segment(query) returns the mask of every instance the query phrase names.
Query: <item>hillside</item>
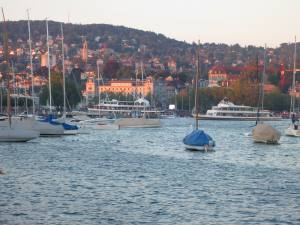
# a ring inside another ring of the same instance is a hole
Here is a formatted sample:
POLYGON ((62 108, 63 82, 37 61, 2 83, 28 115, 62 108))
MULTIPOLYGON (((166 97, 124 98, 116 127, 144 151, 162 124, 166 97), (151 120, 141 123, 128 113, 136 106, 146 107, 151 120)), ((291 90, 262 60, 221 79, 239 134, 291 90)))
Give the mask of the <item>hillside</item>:
MULTIPOLYGON (((84 40, 88 40, 88 48, 92 50, 98 50, 104 47, 108 48, 118 54, 122 54, 129 58, 137 58, 141 55, 139 50, 144 48, 143 55, 145 61, 157 60, 164 65, 171 59, 176 61, 177 67, 185 71, 192 69, 194 62, 194 54, 196 45, 173 39, 157 33, 118 26, 103 24, 93 24, 85 25, 68 23, 63 25, 64 27, 65 43, 74 47, 70 50, 69 57, 74 57, 82 46, 84 40)), ((252 65, 258 55, 262 61, 264 50, 262 47, 233 45, 210 43, 201 44, 201 60, 204 65, 204 70, 207 72, 212 65, 239 66, 252 65)), ((287 67, 291 67, 293 50, 293 44, 283 44, 278 48, 273 49, 269 48, 267 58, 270 67, 277 68, 282 63, 287 67)), ((12 46, 17 45, 17 41, 26 43, 28 38, 27 21, 8 21, 9 38, 12 46)), ((31 26, 33 41, 36 42, 40 41, 45 45, 46 35, 46 30, 45 21, 32 21, 31 26)), ((54 39, 60 35, 60 22, 49 21, 49 33, 54 39)), ((2 26, 0 26, 0 32, 2 32, 2 26)), ((296 64, 300 63, 299 59, 296 64)))

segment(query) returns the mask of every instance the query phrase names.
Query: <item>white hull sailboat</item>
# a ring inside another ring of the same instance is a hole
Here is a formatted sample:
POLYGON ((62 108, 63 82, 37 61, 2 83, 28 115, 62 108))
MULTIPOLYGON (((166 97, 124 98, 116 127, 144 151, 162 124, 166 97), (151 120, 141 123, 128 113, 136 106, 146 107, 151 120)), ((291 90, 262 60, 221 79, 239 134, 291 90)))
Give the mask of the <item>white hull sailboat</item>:
POLYGON ((285 128, 285 135, 287 136, 300 137, 300 132, 299 128, 295 129, 295 125, 291 124, 286 130, 285 128))
POLYGON ((4 36, 3 34, 4 52, 4 60, 3 64, 7 64, 1 72, 4 78, 6 78, 7 86, 7 107, 8 117, 4 117, 0 119, 0 142, 24 142, 32 140, 39 137, 39 132, 35 131, 32 127, 32 123, 27 121, 23 121, 20 119, 13 119, 11 116, 11 109, 10 92, 11 94, 10 87, 10 69, 8 51, 8 41, 6 25, 3 9, 2 8, 3 22, 3 30, 4 36))
POLYGON ((0 142, 26 142, 35 139, 39 137, 39 133, 36 131, 32 130, 28 130, 20 129, 19 127, 17 128, 6 126, 0 128, 0 142))
POLYGON ((29 120, 22 120, 18 118, 11 118, 11 125, 9 122, 9 118, 2 118, 0 122, 0 142, 24 142, 29 141, 35 139, 39 137, 40 133, 34 129, 34 127, 33 123, 29 120))
POLYGON ((286 136, 300 137, 299 122, 299 120, 296 115, 295 110, 295 98, 296 90, 295 86, 296 68, 296 53, 297 53, 296 49, 297 45, 296 41, 296 37, 295 36, 295 40, 294 57, 293 74, 291 99, 291 112, 290 110, 291 123, 288 128, 284 129, 286 130, 284 131, 286 136))
POLYGON ((45 121, 36 120, 36 122, 34 126, 37 131, 39 131, 41 136, 60 136, 64 134, 64 130, 62 126, 61 125, 53 124, 49 123, 51 122, 45 121))
POLYGON ((121 119, 117 119, 113 124, 118 126, 121 128, 156 128, 161 127, 161 124, 159 119, 138 118, 137 118, 119 118, 121 119))
POLYGON ((56 121, 60 121, 61 124, 64 129, 64 135, 77 135, 79 132, 79 127, 73 124, 70 124, 66 123, 66 87, 65 70, 64 51, 64 39, 63 26, 61 22, 61 41, 62 59, 62 64, 63 82, 63 117, 56 121))
MULTIPOLYGON (((161 124, 160 119, 154 119, 148 118, 146 117, 145 108, 147 104, 147 106, 149 105, 150 106, 149 102, 144 98, 144 87, 142 90, 142 97, 136 100, 135 103, 139 104, 139 105, 143 106, 144 110, 143 111, 143 117, 122 118, 116 120, 113 124, 118 126, 121 128, 157 128, 161 127, 161 124)), ((144 81, 144 68, 143 63, 141 60, 140 67, 141 68, 142 84, 144 81)), ((136 79, 137 81, 137 77, 138 71, 137 69, 136 75, 136 79)), ((136 93, 135 94, 137 97, 137 90, 135 91, 136 93)))

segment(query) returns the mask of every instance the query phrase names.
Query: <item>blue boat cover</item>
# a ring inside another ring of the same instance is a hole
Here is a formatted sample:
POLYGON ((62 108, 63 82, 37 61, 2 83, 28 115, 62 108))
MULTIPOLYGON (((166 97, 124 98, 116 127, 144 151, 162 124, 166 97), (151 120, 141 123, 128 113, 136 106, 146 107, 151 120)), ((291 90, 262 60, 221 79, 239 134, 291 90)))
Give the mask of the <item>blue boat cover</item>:
POLYGON ((214 148, 215 144, 215 143, 211 137, 202 130, 194 130, 193 132, 188 135, 183 139, 183 143, 186 145, 195 146, 203 146, 207 145, 211 146, 211 144, 214 148))
POLYGON ((66 123, 62 123, 63 128, 66 130, 78 130, 78 127, 75 125, 71 125, 66 123))
POLYGON ((76 125, 72 125, 65 123, 61 123, 57 121, 53 120, 56 119, 54 115, 51 114, 49 115, 43 120, 40 121, 45 122, 49 122, 50 124, 57 125, 62 125, 65 130, 78 130, 78 127, 76 125))
POLYGON ((47 122, 53 125, 61 125, 59 122, 52 120, 56 118, 51 114, 49 115, 44 119, 39 121, 43 122, 47 122))

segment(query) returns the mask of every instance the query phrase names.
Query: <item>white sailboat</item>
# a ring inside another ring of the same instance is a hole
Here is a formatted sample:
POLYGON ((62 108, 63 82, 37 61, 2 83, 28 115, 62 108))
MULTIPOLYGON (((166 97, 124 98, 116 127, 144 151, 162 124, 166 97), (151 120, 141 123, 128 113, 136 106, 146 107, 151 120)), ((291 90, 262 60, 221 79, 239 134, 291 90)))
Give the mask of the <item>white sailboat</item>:
MULTIPOLYGON (((144 106, 144 110, 143 117, 139 118, 121 118, 115 121, 113 124, 118 126, 121 128, 156 128, 161 127, 161 124, 159 119, 156 119, 146 118, 145 107, 145 103, 144 106)), ((143 85, 144 77, 144 67, 142 61, 141 63, 141 69, 142 79, 142 83, 143 85)), ((142 98, 138 100, 144 102, 145 102, 144 95, 144 88, 143 87, 142 94, 142 98)), ((136 87, 137 89, 137 84, 136 87)))
MULTIPOLYGON (((64 129, 61 124, 55 123, 57 122, 52 121, 52 118, 42 118, 35 117, 36 121, 37 119, 36 128, 39 132, 40 131, 41 136, 60 136, 64 134, 64 129)), ((51 80, 50 55, 49 40, 48 25, 48 21, 46 18, 46 22, 47 42, 48 59, 47 61, 48 65, 49 92, 50 112, 51 115, 52 113, 52 105, 51 86, 51 80)), ((28 13, 28 17, 29 39, 30 37, 30 24, 29 15, 28 13)), ((31 38, 29 41, 30 45, 31 43, 31 38)), ((32 65, 31 63, 31 67, 32 69, 32 65)), ((32 64, 32 59, 31 62, 32 64)))
POLYGON ((24 142, 32 140, 39 137, 39 132, 33 129, 33 124, 31 120, 26 121, 21 118, 12 118, 11 114, 10 87, 10 76, 9 71, 10 69, 8 53, 7 34, 5 16, 2 7, 3 22, 4 42, 4 59, 5 57, 4 63, 5 68, 2 72, 7 81, 7 110, 8 116, 0 118, 0 142, 24 142))
POLYGON ((61 124, 64 130, 64 135, 75 135, 79 133, 79 127, 76 125, 68 123, 66 123, 66 87, 65 76, 65 72, 64 53, 64 39, 63 26, 61 22, 61 39, 62 57, 62 65, 63 83, 63 114, 62 118, 55 120, 61 124))
POLYGON ((264 67, 262 76, 260 84, 260 88, 259 99, 260 100, 261 98, 261 102, 259 101, 259 105, 258 108, 256 125, 252 131, 252 135, 253 141, 258 143, 273 144, 278 144, 279 140, 281 136, 280 132, 270 125, 262 122, 259 118, 260 114, 260 112, 259 114, 260 107, 262 111, 264 107, 264 79, 266 67, 265 63, 266 61, 266 47, 265 45, 264 60, 264 67))
POLYGON ((295 98, 296 90, 295 85, 296 67, 296 57, 297 49, 296 36, 295 38, 294 56, 293 73, 293 77, 291 95, 291 108, 290 113, 291 123, 288 128, 285 129, 285 135, 290 136, 296 137, 300 137, 299 119, 297 117, 295 111, 295 98))
MULTIPOLYGON (((101 106, 100 108, 101 103, 101 99, 100 84, 100 70, 98 62, 97 64, 97 77, 98 95, 98 118, 90 119, 86 121, 86 125, 88 126, 92 126, 92 129, 95 130, 119 130, 120 128, 120 126, 111 122, 115 121, 107 118, 102 118, 101 115, 101 106)), ((102 75, 101 78, 102 80, 102 75)))

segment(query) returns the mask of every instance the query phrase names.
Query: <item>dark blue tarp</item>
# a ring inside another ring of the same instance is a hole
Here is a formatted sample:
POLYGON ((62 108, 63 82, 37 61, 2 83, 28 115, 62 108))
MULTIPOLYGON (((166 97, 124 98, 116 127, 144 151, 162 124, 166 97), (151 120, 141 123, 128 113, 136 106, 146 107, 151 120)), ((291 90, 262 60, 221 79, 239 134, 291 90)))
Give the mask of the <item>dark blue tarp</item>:
POLYGON ((212 146, 210 145, 215 146, 215 143, 211 137, 202 130, 194 130, 193 132, 188 135, 183 139, 183 143, 186 145, 195 146, 203 146, 207 145, 212 146))
POLYGON ((62 125, 65 130, 78 130, 78 127, 76 125, 72 125, 65 123, 61 123, 57 121, 53 120, 56 119, 55 116, 54 116, 51 114, 49 115, 43 120, 41 121, 44 122, 49 122, 50 124, 57 125, 62 125))
POLYGON ((44 119, 39 121, 43 122, 47 122, 53 125, 60 125, 62 124, 58 122, 53 120, 54 119, 56 118, 54 116, 50 114, 51 115, 49 115, 44 119))
POLYGON ((66 130, 78 130, 78 127, 75 125, 71 125, 66 123, 62 123, 63 128, 66 130))

